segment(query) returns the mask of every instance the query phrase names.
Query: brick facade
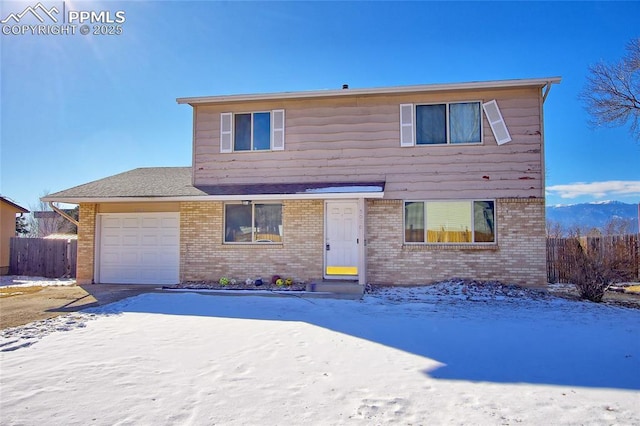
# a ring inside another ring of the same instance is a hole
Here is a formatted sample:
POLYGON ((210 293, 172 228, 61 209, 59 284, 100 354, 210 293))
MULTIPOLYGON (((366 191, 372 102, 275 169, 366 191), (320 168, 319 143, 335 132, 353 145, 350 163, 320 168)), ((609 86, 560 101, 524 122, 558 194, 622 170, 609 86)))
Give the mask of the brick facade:
MULTIPOLYGON (((367 282, 373 284, 413 285, 430 283, 455 277, 499 281, 537 287, 546 285, 546 251, 544 201, 540 199, 497 199, 496 207, 497 244, 486 246, 444 245, 404 245, 403 240, 403 200, 367 200, 366 230, 367 282)), ((283 202, 283 226, 284 240, 282 244, 223 244, 224 202, 180 202, 180 281, 218 280, 222 276, 239 279, 262 277, 266 279, 277 273, 303 282, 323 277, 324 241, 324 202, 320 200, 288 200, 283 202)), ((92 283, 94 276, 96 205, 83 203, 80 207, 77 278, 80 284, 92 283)))
POLYGON ((283 201, 283 232, 284 236, 282 244, 223 244, 223 214, 224 202, 181 202, 181 239, 180 243, 181 257, 181 281, 216 280, 223 276, 238 279, 261 277, 267 279, 276 274, 293 278, 302 281, 321 278, 323 265, 323 227, 324 205, 322 200, 283 201))
POLYGON ((77 248, 77 263, 76 276, 77 283, 83 285, 92 283, 94 278, 95 235, 96 223, 96 204, 84 203, 80 203, 79 208, 78 245, 77 248))
POLYGON ((497 199, 496 211, 497 244, 488 247, 456 245, 404 245, 403 240, 403 200, 369 200, 367 213, 367 264, 368 282, 374 284, 412 285, 430 283, 455 277, 485 280, 496 280, 534 287, 546 286, 546 251, 544 201, 540 199, 497 199))

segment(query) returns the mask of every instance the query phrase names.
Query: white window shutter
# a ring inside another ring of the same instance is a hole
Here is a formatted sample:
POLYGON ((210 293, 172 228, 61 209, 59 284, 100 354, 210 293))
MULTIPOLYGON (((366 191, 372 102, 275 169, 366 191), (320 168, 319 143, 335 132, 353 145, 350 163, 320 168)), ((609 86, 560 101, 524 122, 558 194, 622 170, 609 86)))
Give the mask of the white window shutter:
POLYGON ((415 145, 414 116, 414 104, 400 104, 400 147, 407 147, 415 145))
POLYGON ((483 103, 483 109, 488 120, 498 145, 504 144, 512 140, 501 113, 495 100, 492 100, 486 103, 483 103))
POLYGON ((220 153, 227 153, 232 152, 233 142, 233 113, 221 113, 220 120, 220 153))
POLYGON ((285 134, 285 110, 272 110, 272 143, 271 150, 277 151, 284 150, 285 134))

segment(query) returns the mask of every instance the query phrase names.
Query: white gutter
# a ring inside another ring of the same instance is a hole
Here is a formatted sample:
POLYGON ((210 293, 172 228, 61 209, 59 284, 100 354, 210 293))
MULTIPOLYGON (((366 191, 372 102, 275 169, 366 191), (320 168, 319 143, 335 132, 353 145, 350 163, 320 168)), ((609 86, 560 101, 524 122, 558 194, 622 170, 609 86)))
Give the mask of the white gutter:
POLYGON ((389 94, 399 94, 413 92, 425 92, 459 90, 486 89, 521 87, 544 87, 553 83, 560 83, 562 77, 548 77, 548 78, 503 80, 475 82, 419 85, 356 89, 333 89, 309 91, 288 92, 257 94, 248 94, 176 98, 177 104, 203 104, 263 100, 270 100, 343 96, 389 94))
MULTIPOLYGON (((47 202, 52 209, 54 211, 70 222, 77 226, 79 226, 79 222, 64 212, 54 205, 52 201, 47 202)), ((43 201, 47 201, 45 200, 43 199, 43 201)))
POLYGON ((334 199, 355 199, 359 198, 380 199, 384 198, 384 192, 355 192, 333 193, 311 193, 281 194, 257 194, 235 195, 215 195, 193 196, 155 197, 112 197, 86 198, 80 197, 58 198, 42 198, 43 201, 52 202, 60 202, 72 204, 91 203, 137 202, 175 202, 190 201, 194 202, 203 201, 238 201, 249 200, 253 201, 274 200, 308 200, 313 199, 317 200, 334 199))

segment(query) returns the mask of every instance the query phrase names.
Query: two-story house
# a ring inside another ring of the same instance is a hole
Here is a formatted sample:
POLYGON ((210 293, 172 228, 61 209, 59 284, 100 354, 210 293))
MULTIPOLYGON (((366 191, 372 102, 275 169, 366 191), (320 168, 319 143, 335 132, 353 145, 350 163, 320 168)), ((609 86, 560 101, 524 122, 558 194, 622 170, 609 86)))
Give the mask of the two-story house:
POLYGON ((78 279, 79 283, 176 283, 185 281, 281 275, 304 281, 319 279, 350 279, 362 284, 422 284, 455 277, 495 280, 537 287, 546 284, 543 104, 552 84, 561 82, 559 77, 548 78, 359 89, 349 89, 184 98, 176 100, 193 108, 193 161, 191 167, 137 169, 52 194, 42 200, 80 204, 78 279))

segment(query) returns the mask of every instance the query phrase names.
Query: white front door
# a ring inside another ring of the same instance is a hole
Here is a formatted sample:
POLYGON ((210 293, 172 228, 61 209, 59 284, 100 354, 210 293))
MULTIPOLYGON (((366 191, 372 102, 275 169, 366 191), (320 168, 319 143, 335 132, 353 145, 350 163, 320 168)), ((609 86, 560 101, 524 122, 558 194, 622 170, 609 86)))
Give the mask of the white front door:
POLYGON ((325 278, 339 278, 358 279, 358 266, 359 262, 358 255, 358 205, 357 201, 326 201, 325 234, 325 278))

